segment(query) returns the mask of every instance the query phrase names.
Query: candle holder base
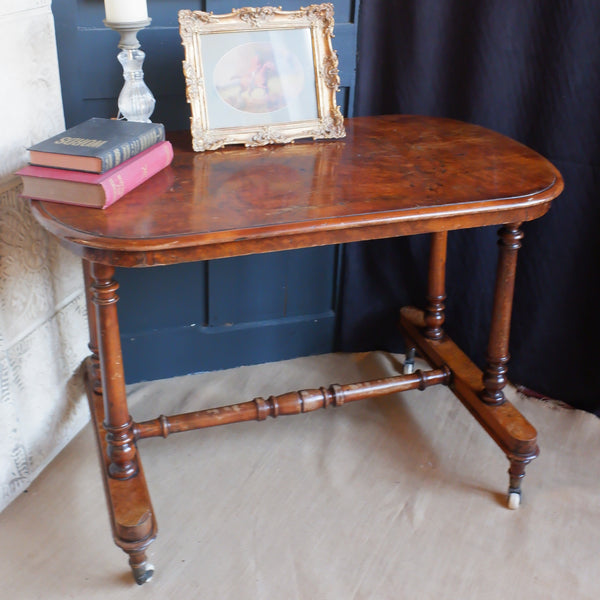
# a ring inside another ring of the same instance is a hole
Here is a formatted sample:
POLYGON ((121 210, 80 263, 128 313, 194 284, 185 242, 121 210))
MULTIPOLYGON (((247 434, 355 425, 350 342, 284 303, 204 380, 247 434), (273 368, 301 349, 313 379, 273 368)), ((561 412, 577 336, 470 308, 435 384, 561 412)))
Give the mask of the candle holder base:
POLYGON ((142 66, 146 55, 140 48, 140 44, 137 38, 137 33, 151 23, 151 18, 141 21, 126 23, 118 23, 103 21, 106 26, 118 32, 121 36, 118 46, 121 50, 117 57, 123 69, 123 77, 125 82, 118 99, 119 114, 129 121, 150 122, 149 118, 154 110, 156 101, 150 90, 144 81, 144 76, 142 66))
POLYGON ((151 19, 149 18, 144 20, 133 22, 126 22, 122 23, 103 20, 105 26, 118 32, 121 37, 118 47, 127 50, 140 48, 140 44, 137 38, 138 31, 150 25, 151 19))

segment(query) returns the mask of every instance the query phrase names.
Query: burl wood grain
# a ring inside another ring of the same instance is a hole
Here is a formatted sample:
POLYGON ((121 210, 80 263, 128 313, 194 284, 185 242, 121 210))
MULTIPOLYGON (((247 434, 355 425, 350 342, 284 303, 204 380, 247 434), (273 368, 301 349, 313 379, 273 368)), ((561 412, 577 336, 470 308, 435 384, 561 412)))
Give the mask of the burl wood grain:
POLYGON ((478 226, 531 220, 547 212, 550 202, 562 189, 561 175, 546 159, 516 141, 474 125, 432 117, 388 116, 347 119, 347 138, 339 140, 245 149, 232 147, 208 153, 193 153, 188 133, 172 135, 176 155, 172 164, 105 211, 34 201, 33 212, 46 228, 59 236, 76 252, 98 262, 130 266, 162 264, 478 226))

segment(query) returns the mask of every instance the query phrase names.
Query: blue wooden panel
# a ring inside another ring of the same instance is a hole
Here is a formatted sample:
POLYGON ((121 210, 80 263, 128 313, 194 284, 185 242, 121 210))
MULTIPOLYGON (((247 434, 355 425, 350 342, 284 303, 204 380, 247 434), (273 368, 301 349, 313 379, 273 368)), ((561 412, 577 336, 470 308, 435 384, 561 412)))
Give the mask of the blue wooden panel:
POLYGON ((195 324, 186 327, 166 328, 122 337, 123 356, 127 383, 175 376, 236 366, 292 358, 298 356, 320 354, 328 350, 335 335, 336 319, 332 312, 321 315, 313 315, 311 319, 300 318, 277 321, 249 323, 242 326, 203 327, 195 324), (238 348, 245 348, 246 352, 239 352, 238 348))
POLYGON ((326 247, 147 269, 117 269, 116 279, 123 284, 119 290, 119 312, 127 383, 194 372, 332 351, 335 343, 339 254, 339 248, 326 247))
MULTIPOLYGON (((122 69, 117 60, 119 35, 107 28, 82 31, 77 32, 81 48, 80 61, 80 76, 82 80, 82 93, 84 98, 117 97, 123 84, 122 69), (106 57, 103 70, 84 69, 84 65, 97 60, 98 55, 106 57)), ((149 28, 140 32, 138 38, 146 56, 144 63, 144 78, 153 93, 160 96, 175 95, 182 97, 185 103, 185 81, 183 76, 182 63, 184 53, 178 29, 149 28)))
POLYGON ((174 265, 159 268, 135 269, 116 269, 115 279, 119 282, 123 281, 124 285, 119 291, 119 302, 118 306, 122 337, 131 338, 139 334, 168 328, 187 327, 206 324, 206 273, 207 263, 201 263, 174 265), (182 294, 182 282, 186 283, 182 294), (155 285, 158 277, 159 285, 155 285))
POLYGON ((209 306, 208 323, 213 326, 269 320, 320 314, 333 311, 335 298, 334 293, 336 281, 336 247, 307 249, 301 252, 283 252, 221 260, 211 262, 208 271, 209 306), (312 268, 307 271, 307 264, 312 268))
MULTIPOLYGON (((68 80, 68 88, 63 87, 63 97, 67 127, 93 116, 117 116, 116 99, 123 84, 122 70, 116 58, 119 35, 102 24, 104 14, 103 3, 89 0, 63 1, 53 5, 56 23, 62 81, 68 80)), ((163 0, 149 3, 149 12, 152 18, 151 26, 137 34, 146 56, 144 67, 144 78, 157 100, 156 108, 152 118, 155 122, 163 122, 168 129, 184 129, 189 127, 190 110, 185 98, 185 83, 181 65, 184 55, 178 28, 177 13, 183 5, 175 0, 163 0)), ((352 114, 356 59, 356 42, 355 3, 347 1, 336 3, 336 20, 334 46, 339 58, 341 86, 337 101, 345 115, 352 114)), ((186 8, 205 10, 207 3, 214 12, 229 12, 234 5, 229 2, 206 2, 196 1, 185 3, 186 8)), ((287 10, 297 9, 297 2, 283 3, 283 8, 287 10)), ((247 6, 249 2, 238 2, 235 7, 247 6)))
POLYGON ((148 5, 149 15, 152 19, 152 26, 169 27, 173 27, 178 28, 178 13, 180 9, 201 10, 206 10, 204 0, 163 0, 157 1, 149 0, 148 5))
MULTIPOLYGON (((231 10, 248 6, 261 6, 266 5, 277 6, 289 11, 298 10, 300 6, 307 6, 312 3, 317 4, 320 2, 300 2, 297 0, 280 0, 276 2, 270 3, 266 1, 261 3, 253 2, 246 0, 206 0, 204 10, 222 14, 231 12, 231 10)), ((348 22, 353 20, 355 2, 352 0, 337 0, 334 4, 335 18, 336 22, 348 22)))
MULTIPOLYGON (((342 251, 336 248, 317 248, 258 256, 139 270, 117 270, 117 277, 121 283, 119 309, 127 381, 129 382, 331 351, 335 348, 339 264, 342 251)), ((103 25, 104 5, 98 0, 61 0, 51 4, 55 18, 63 100, 67 127, 93 116, 116 117, 118 95, 123 83, 121 68, 116 59, 118 35, 103 25)), ((190 110, 185 98, 185 85, 181 64, 184 55, 178 30, 177 13, 182 8, 226 13, 235 7, 270 4, 245 0, 151 0, 147 3, 152 25, 138 35, 145 54, 144 78, 158 101, 152 120, 164 123, 167 129, 188 129, 190 110)), ((337 101, 345 115, 352 114, 354 97, 358 1, 344 0, 335 3, 336 19, 334 45, 340 60, 341 88, 337 101)), ((296 10, 302 4, 295 0, 276 2, 286 10, 296 10)))
MULTIPOLYGON (((73 14, 79 27, 85 29, 103 27, 103 21, 105 17, 104 2, 100 0, 55 0, 52 4, 52 9, 55 16, 63 11, 68 11, 73 14)), ((147 3, 149 16, 152 20, 152 26, 172 26, 177 27, 177 12, 182 9, 205 10, 205 0, 148 0, 147 3)), ((124 3, 128 0, 120 0, 124 3)))
POLYGON ((335 37, 333 41, 333 46, 338 56, 339 62, 339 73, 342 86, 353 86, 355 78, 356 56, 356 27, 352 24, 342 24, 336 25, 335 32, 335 37))

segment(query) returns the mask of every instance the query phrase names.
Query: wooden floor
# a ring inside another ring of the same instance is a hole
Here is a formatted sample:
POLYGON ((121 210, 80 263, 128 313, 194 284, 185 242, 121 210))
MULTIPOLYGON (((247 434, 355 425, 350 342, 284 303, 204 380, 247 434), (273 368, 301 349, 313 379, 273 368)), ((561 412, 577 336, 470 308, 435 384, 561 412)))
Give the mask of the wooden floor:
MULTIPOLYGON (((516 512, 504 508, 508 464, 504 456, 457 400, 444 388, 434 388, 261 423, 244 423, 139 443, 159 525, 159 534, 149 553, 157 571, 153 581, 139 588, 130 577, 126 556, 112 544, 92 432, 87 427, 44 471, 31 487, 0 515, 0 598, 22 599, 205 598, 209 600, 381 600, 504 599, 511 596, 532 599, 596 599, 600 588, 600 420, 591 415, 519 396, 511 389, 510 399, 538 429, 542 455, 528 467, 522 507, 516 512)), ((398 366, 398 357, 373 352, 365 355, 329 355, 137 385, 132 390, 135 419, 234 402, 294 389, 387 376, 398 366)))

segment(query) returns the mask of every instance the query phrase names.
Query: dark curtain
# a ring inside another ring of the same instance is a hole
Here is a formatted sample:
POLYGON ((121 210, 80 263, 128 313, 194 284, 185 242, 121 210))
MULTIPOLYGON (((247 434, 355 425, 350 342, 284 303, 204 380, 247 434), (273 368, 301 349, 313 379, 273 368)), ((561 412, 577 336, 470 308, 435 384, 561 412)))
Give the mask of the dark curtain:
MULTIPOLYGON (((356 114, 423 114, 449 117, 480 124, 521 141, 550 159, 562 173, 567 188, 545 217, 523 225, 525 236, 519 258, 511 335, 509 373, 512 382, 583 409, 600 412, 600 396, 597 385, 599 354, 595 343, 600 333, 597 304, 600 274, 600 198, 600 1, 586 0, 362 0, 356 114)), ((404 304, 423 305, 429 240, 424 236, 348 245, 342 282, 344 286, 340 343, 343 350, 385 349, 402 352, 402 341, 396 329, 397 307, 404 304)), ((452 232, 449 237, 446 331, 481 366, 487 342, 496 258, 497 228, 452 232)))

